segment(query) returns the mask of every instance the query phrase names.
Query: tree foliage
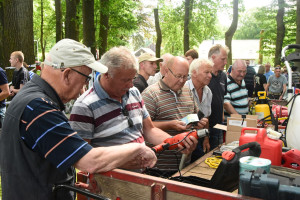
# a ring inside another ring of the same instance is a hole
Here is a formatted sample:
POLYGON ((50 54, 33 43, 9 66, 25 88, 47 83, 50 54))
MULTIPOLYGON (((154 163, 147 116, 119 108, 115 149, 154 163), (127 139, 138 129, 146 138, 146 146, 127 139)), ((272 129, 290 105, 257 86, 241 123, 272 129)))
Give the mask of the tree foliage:
MULTIPOLYGON (((171 53, 175 55, 181 55, 184 53, 183 42, 184 18, 184 0, 179 5, 175 5, 165 2, 167 1, 159 0, 159 10, 161 10, 161 25, 163 36, 163 40, 162 44, 163 48, 163 52, 167 52, 171 53)), ((198 0, 194 0, 192 13, 190 13, 191 18, 189 24, 189 39, 190 37, 189 46, 192 48, 199 45, 204 39, 209 39, 217 33, 216 22, 217 16, 216 14, 218 10, 219 6, 220 0, 208 0, 204 1, 198 0)))

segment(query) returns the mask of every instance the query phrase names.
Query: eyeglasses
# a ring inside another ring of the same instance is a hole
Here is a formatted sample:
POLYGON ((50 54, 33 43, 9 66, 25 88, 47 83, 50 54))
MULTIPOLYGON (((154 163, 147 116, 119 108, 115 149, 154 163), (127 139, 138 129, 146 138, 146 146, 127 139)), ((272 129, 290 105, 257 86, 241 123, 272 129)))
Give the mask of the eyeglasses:
POLYGON ((84 74, 81 72, 72 68, 70 68, 71 70, 76 72, 85 77, 86 77, 86 81, 84 82, 88 83, 91 79, 93 77, 87 76, 89 75, 84 74))
POLYGON ((187 80, 189 76, 190 75, 183 75, 185 76, 181 75, 175 75, 169 67, 168 69, 176 79, 180 79, 187 80))
POLYGON ((131 118, 129 118, 129 113, 127 109, 126 108, 126 107, 123 109, 122 110, 123 115, 127 117, 129 127, 133 127, 134 123, 133 125, 133 122, 131 118))

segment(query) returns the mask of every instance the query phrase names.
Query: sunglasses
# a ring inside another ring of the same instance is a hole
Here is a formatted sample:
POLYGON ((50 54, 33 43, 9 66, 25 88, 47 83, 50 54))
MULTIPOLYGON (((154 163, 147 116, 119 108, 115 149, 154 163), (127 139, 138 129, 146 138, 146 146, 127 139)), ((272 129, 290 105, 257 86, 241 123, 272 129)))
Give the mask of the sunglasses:
POLYGON ((133 125, 134 125, 132 120, 129 116, 129 113, 127 109, 126 110, 126 106, 123 110, 122 108, 122 114, 127 117, 129 127, 133 127, 133 125))

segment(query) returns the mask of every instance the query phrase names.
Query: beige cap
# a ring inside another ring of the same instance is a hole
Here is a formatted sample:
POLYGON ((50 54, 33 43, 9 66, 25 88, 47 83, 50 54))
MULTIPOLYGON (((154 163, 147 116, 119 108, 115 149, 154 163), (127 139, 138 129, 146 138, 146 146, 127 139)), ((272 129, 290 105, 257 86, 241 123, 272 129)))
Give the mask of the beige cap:
POLYGON ((157 58, 153 55, 149 53, 145 53, 141 54, 138 58, 138 61, 139 63, 143 61, 157 61, 161 62, 164 60, 161 58, 157 58))
POLYGON ((48 54, 44 62, 47 65, 51 66, 55 68, 66 68, 82 66, 84 65, 92 69, 101 73, 106 73, 108 69, 107 67, 99 62, 96 61, 93 55, 88 48, 84 45, 74 40, 70 39, 62 39, 54 45, 48 54))

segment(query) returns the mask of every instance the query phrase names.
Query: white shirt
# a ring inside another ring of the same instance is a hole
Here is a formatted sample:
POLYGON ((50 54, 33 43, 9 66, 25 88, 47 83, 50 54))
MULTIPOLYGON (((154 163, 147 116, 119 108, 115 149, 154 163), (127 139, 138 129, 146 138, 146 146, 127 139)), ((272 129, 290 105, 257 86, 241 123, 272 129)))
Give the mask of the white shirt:
POLYGON ((162 74, 159 72, 157 72, 154 76, 150 76, 148 80, 147 79, 148 86, 149 86, 157 82, 161 79, 162 79, 162 74))
POLYGON ((205 117, 209 117, 211 113, 211 109, 212 93, 209 87, 205 85, 203 89, 202 102, 200 102, 198 94, 193 84, 192 79, 191 79, 186 82, 186 83, 192 92, 198 105, 200 110, 202 111, 205 116, 205 117))

